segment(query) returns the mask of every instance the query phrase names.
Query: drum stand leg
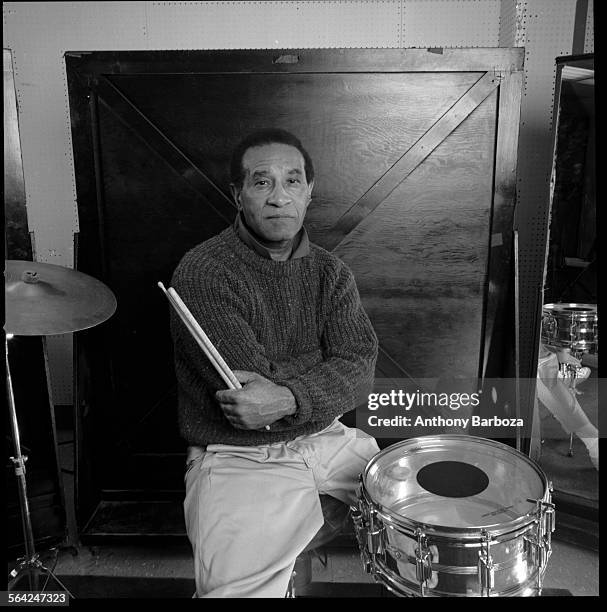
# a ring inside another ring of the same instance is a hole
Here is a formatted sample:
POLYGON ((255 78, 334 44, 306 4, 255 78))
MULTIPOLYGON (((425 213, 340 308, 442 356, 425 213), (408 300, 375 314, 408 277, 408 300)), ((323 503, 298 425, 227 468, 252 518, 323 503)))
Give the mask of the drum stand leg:
MULTIPOLYGON (((576 391, 576 385, 578 381, 578 373, 582 367, 568 363, 564 363, 559 366, 564 378, 567 382, 570 391, 575 397, 576 391)), ((572 431, 569 438, 569 446, 567 454, 568 457, 573 457, 573 449, 574 435, 572 431)), ((574 351, 572 354, 576 359, 581 360, 583 353, 579 351, 574 351)))
POLYGON ((36 551, 27 491, 25 463, 28 457, 22 454, 21 449, 20 438, 11 377, 8 354, 8 343, 5 335, 6 371, 7 392, 9 401, 9 413, 12 429, 12 435, 15 452, 15 456, 10 458, 14 465, 14 469, 17 480, 23 530, 24 534, 25 557, 19 559, 17 567, 10 572, 7 588, 8 591, 14 590, 23 577, 27 577, 29 591, 44 591, 51 577, 66 593, 69 597, 73 598, 72 594, 53 572, 42 564, 36 551), (40 587, 40 576, 45 575, 46 579, 40 587))

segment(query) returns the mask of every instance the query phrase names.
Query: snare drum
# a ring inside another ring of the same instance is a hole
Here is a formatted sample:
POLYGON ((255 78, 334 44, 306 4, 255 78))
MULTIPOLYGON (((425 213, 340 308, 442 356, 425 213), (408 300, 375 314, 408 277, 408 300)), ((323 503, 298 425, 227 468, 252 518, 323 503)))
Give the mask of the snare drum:
POLYGON ((546 345, 559 348, 567 348, 574 352, 582 352, 595 353, 598 349, 598 317, 596 304, 564 303, 555 303, 543 305, 541 340, 546 345))
POLYGON ((357 507, 352 512, 364 568, 379 582, 400 596, 515 596, 540 594, 545 569, 551 553, 551 535, 554 529, 554 506, 551 501, 551 487, 540 467, 524 455, 506 445, 487 439, 462 435, 445 434, 415 438, 399 442, 383 450, 370 460, 361 476, 357 507))

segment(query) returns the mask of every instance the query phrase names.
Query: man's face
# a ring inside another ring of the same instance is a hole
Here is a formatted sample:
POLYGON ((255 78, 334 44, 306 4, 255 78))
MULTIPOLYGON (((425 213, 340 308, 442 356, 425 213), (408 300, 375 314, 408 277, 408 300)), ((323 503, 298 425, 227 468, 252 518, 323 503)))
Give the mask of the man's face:
POLYGON ((298 232, 302 226, 307 208, 311 198, 313 183, 307 184, 304 158, 296 147, 279 143, 273 143, 248 149, 243 156, 242 163, 244 171, 243 187, 240 191, 232 184, 232 192, 244 215, 247 224, 259 236, 269 242, 283 243, 292 239, 298 232))

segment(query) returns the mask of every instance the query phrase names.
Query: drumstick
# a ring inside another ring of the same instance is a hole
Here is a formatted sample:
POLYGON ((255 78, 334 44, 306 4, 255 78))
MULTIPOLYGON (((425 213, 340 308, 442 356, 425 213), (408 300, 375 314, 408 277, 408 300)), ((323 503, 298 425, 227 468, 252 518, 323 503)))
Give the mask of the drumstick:
POLYGON ((163 284, 159 281, 158 285, 162 290, 173 307, 209 360, 226 384, 231 389, 243 388, 237 379, 213 345, 191 313, 174 289, 170 288, 167 291, 163 284))
MULTIPOLYGON (((160 281, 158 284, 165 294, 188 329, 205 353, 228 387, 232 389, 238 389, 242 388, 240 383, 204 332, 176 291, 172 287, 167 290, 160 281)), ((270 431, 270 424, 263 426, 266 431, 270 431)))
POLYGON ((172 296, 165 290, 164 285, 160 288, 163 289, 168 300, 192 336, 203 351, 215 369, 230 389, 236 388, 229 376, 223 370, 210 352, 202 339, 186 316, 172 296))
POLYGON ((191 313, 188 308, 177 293, 174 288, 169 288, 168 292, 175 300, 201 338, 209 353, 232 382, 235 388, 241 388, 241 385, 227 364, 216 349, 197 321, 196 320, 191 313))

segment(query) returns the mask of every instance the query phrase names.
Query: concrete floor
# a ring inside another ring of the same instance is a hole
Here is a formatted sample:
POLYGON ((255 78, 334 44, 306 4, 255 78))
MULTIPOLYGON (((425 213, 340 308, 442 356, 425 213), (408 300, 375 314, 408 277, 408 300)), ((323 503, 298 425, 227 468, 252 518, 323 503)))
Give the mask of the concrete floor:
MULTIPOLYGON (((55 569, 56 574, 71 587, 73 594, 76 598, 86 597, 87 588, 79 593, 78 582, 74 577, 102 577, 114 579, 135 578, 150 578, 173 579, 186 581, 180 592, 184 597, 194 590, 193 564, 189 544, 179 544, 159 547, 147 546, 106 545, 91 547, 80 547, 76 556, 69 550, 60 551, 55 569)), ((565 589, 575 596, 599 596, 599 565, 598 554, 563 542, 555 541, 552 555, 545 574, 544 589, 565 589)), ((325 568, 317 558, 312 559, 312 579, 317 591, 322 588, 322 582, 326 586, 335 586, 340 583, 359 584, 373 583, 373 578, 363 572, 358 552, 350 549, 327 549, 327 563, 325 568)), ((155 598, 153 585, 161 582, 150 581, 147 586, 149 597, 155 598)), ((108 597, 113 596, 109 590, 108 597)))
MULTIPOLYGON (((67 550, 60 552, 56 567, 56 574, 61 577, 72 576, 88 576, 191 579, 193 584, 193 565, 189 544, 176 544, 172 546, 111 546, 81 547, 75 557, 67 550)), ((599 569, 598 554, 563 542, 555 541, 551 558, 545 575, 544 588, 566 589, 574 596, 599 596, 599 569)), ((316 583, 373 583, 372 577, 363 572, 357 551, 347 549, 329 549, 325 568, 317 558, 312 560, 312 581, 316 583)))

